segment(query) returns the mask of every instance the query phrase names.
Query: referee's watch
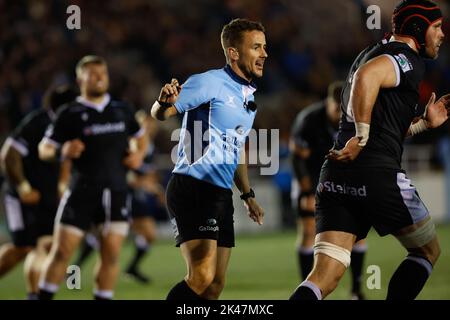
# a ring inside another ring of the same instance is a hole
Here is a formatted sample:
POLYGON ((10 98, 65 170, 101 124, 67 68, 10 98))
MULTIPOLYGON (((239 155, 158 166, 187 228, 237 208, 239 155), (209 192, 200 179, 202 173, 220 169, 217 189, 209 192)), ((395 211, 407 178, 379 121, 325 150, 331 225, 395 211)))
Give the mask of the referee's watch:
POLYGON ((250 188, 250 191, 247 193, 242 194, 240 197, 241 199, 245 201, 250 198, 255 198, 255 194, 253 190, 253 189, 250 188))
POLYGON ((156 101, 160 104, 161 107, 166 108, 170 108, 173 104, 168 102, 164 102, 159 100, 156 101))

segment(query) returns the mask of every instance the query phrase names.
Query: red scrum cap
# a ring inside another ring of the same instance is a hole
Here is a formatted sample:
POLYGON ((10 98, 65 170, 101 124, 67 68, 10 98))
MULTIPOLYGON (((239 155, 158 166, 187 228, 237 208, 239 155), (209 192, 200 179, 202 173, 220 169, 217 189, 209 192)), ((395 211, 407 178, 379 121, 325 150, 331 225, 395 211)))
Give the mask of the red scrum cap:
POLYGON ((429 0, 404 0, 399 4, 398 4, 393 13, 392 20, 393 33, 396 35, 408 37, 412 38, 416 43, 422 57, 425 53, 426 39, 426 34, 429 27, 434 23, 442 19, 443 17, 440 9, 437 4, 429 0))

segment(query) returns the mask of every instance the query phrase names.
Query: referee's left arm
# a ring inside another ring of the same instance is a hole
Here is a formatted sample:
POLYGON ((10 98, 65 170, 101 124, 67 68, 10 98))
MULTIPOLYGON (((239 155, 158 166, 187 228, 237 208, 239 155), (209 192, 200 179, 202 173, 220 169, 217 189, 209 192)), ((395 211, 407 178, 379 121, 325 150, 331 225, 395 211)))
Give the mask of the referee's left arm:
POLYGON ((246 195, 244 202, 247 209, 249 217, 255 222, 262 226, 263 223, 264 211, 259 205, 256 201, 254 195, 253 191, 250 186, 248 175, 247 164, 245 159, 246 155, 244 147, 241 152, 240 159, 239 163, 235 172, 234 181, 237 187, 241 192, 243 196, 246 195))
POLYGON ((240 155, 240 159, 239 163, 235 172, 234 179, 235 184, 239 191, 244 194, 250 192, 250 184, 248 176, 247 164, 245 159, 246 155, 245 149, 243 148, 240 155))

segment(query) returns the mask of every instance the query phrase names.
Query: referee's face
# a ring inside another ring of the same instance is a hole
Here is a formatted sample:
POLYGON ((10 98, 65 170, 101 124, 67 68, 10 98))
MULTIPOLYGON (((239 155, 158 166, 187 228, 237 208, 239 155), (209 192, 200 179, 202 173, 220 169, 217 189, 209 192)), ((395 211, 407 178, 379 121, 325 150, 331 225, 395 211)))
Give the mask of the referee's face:
POLYGON ((265 59, 268 57, 266 50, 266 43, 265 34, 260 31, 255 30, 253 31, 244 32, 243 35, 242 42, 239 49, 239 58, 237 64, 239 68, 248 80, 262 77, 265 59))
POLYGON ((80 87, 80 91, 88 96, 94 97, 98 97, 103 95, 107 92, 109 85, 109 78, 106 64, 92 63, 86 65, 83 69, 80 78, 78 79, 80 87))

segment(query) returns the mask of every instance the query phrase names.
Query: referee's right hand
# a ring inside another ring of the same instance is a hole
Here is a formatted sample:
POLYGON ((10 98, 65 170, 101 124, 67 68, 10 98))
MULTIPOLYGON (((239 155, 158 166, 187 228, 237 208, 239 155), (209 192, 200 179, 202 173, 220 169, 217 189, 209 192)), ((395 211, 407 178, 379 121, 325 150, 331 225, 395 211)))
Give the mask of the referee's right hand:
POLYGON ((163 102, 174 104, 177 100, 179 94, 182 88, 179 84, 178 80, 174 78, 173 77, 170 84, 166 84, 162 87, 158 101, 163 102))

